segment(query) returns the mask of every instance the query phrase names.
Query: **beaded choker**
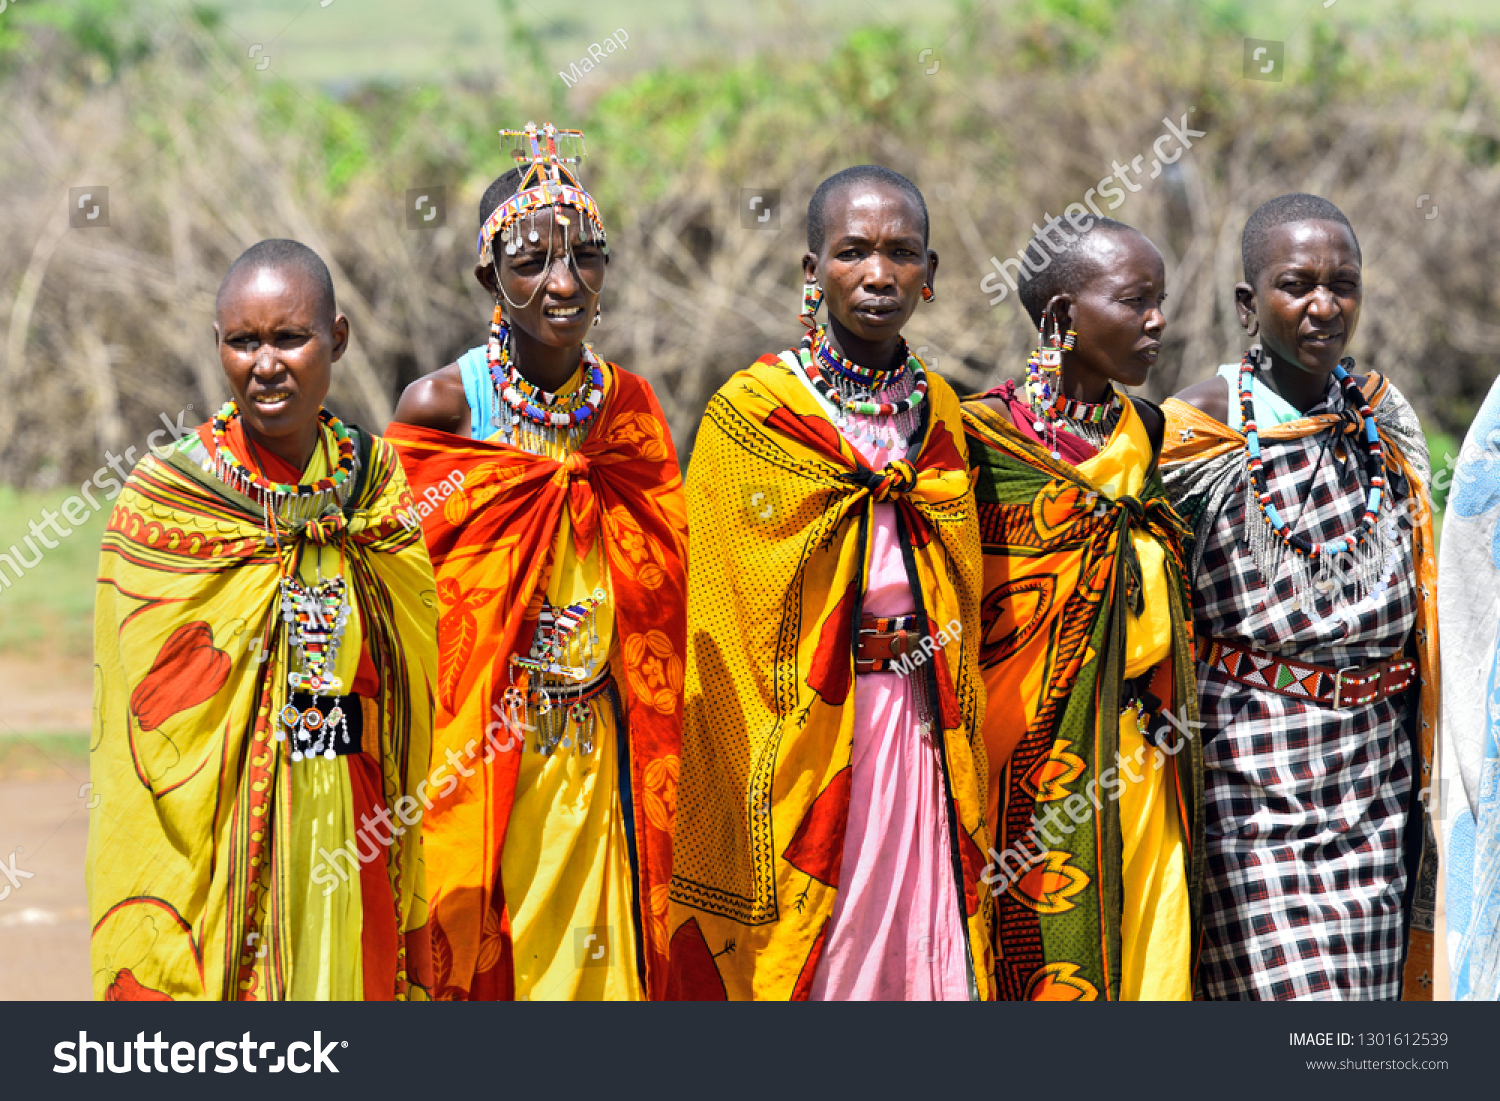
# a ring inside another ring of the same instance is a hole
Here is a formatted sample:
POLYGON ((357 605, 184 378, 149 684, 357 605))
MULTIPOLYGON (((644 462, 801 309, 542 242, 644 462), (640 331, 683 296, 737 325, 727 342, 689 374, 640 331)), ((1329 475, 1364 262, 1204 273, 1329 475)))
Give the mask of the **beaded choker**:
POLYGON ((853 413, 866 417, 894 417, 915 410, 927 395, 927 374, 920 359, 907 352, 906 362, 882 372, 871 372, 866 368, 854 368, 868 376, 866 381, 856 383, 838 374, 832 375, 832 381, 813 362, 813 341, 822 341, 822 330, 816 333, 807 332, 796 355, 817 395, 846 417, 853 413), (908 397, 892 402, 874 402, 876 393, 891 389, 908 370, 917 383, 908 397))
POLYGON ((829 368, 835 376, 873 392, 888 388, 910 359, 910 353, 905 341, 901 340, 894 366, 882 369, 866 368, 856 364, 833 348, 827 337, 825 327, 819 326, 814 335, 813 346, 819 362, 829 368))
POLYGON ((1324 542, 1314 542, 1292 531, 1290 522, 1282 515, 1269 488, 1254 409, 1254 386, 1256 370, 1263 364, 1259 345, 1244 353, 1238 377, 1238 396, 1246 444, 1247 496, 1253 499, 1265 522, 1252 526, 1249 535, 1251 550, 1267 581, 1273 580, 1281 563, 1290 555, 1293 560, 1294 607, 1301 609, 1309 590, 1325 596, 1334 592, 1341 581, 1355 583, 1356 597, 1374 591, 1386 572, 1385 551, 1371 537, 1376 525, 1385 486, 1384 452, 1373 410, 1350 372, 1355 362, 1347 357, 1332 371, 1348 406, 1359 410, 1365 453, 1364 463, 1368 485, 1365 507, 1354 533, 1324 542))
POLYGON ((214 472, 224 484, 255 501, 265 511, 268 539, 279 522, 283 524, 318 519, 332 506, 343 509, 353 488, 352 476, 357 465, 355 444, 342 422, 326 409, 319 409, 320 423, 332 431, 337 441, 338 454, 332 475, 307 485, 273 482, 252 471, 234 456, 227 442, 229 424, 239 413, 235 402, 230 400, 213 416, 211 424, 213 444, 212 463, 214 472))

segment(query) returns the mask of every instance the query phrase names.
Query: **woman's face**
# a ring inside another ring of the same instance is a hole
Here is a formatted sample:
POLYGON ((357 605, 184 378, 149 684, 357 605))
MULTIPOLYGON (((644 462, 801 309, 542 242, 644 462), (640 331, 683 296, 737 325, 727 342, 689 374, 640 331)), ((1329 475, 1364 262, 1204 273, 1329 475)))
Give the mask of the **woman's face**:
POLYGON ((334 315, 314 278, 296 265, 254 268, 239 276, 220 296, 214 329, 223 370, 247 431, 266 443, 303 441, 316 430, 317 416, 331 385, 331 364, 341 358, 347 347, 350 327, 343 314, 334 315))
POLYGON ((873 344, 897 338, 919 302, 921 288, 935 277, 937 255, 925 246, 920 208, 906 193, 885 183, 868 181, 849 185, 831 197, 827 208, 823 253, 804 255, 804 270, 807 281, 821 283, 830 317, 855 338, 873 344))
MULTIPOLYGON (((592 323, 605 277, 604 251, 596 239, 586 242, 582 239, 583 215, 569 207, 547 207, 539 211, 534 223, 537 240, 529 240, 534 221, 528 216, 515 223, 512 230, 518 245, 515 255, 508 255, 498 236, 493 244, 509 323, 546 346, 563 347, 582 343, 592 323), (573 261, 569 262, 565 245, 570 241, 573 261)), ((476 267, 476 277, 492 294, 498 296, 494 265, 482 264, 476 267)))
POLYGON ((1157 358, 1166 321, 1161 308, 1164 297, 1164 261, 1149 239, 1135 231, 1117 231, 1084 238, 1092 252, 1092 273, 1073 294, 1060 296, 1052 302, 1066 305, 1064 327, 1077 330, 1075 349, 1063 359, 1068 381, 1080 386, 1084 394, 1104 393, 1111 381, 1129 387, 1142 386, 1157 358))
POLYGON ((1312 220, 1279 225, 1267 231, 1265 246, 1270 257, 1257 276, 1254 286, 1242 283, 1235 289, 1242 323, 1248 324, 1252 315, 1258 323, 1260 340, 1273 359, 1311 374, 1326 375, 1342 359, 1356 328, 1362 303, 1361 266, 1354 237, 1346 226, 1330 221, 1312 220))

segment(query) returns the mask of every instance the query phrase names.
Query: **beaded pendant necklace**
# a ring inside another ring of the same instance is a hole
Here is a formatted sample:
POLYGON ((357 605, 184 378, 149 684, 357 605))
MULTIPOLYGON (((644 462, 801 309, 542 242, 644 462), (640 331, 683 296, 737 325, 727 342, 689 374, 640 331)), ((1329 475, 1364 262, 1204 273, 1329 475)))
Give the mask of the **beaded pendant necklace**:
POLYGON ((600 664, 599 651, 598 609, 609 599, 602 586, 582 601, 558 609, 544 596, 528 657, 511 655, 510 663, 515 680, 502 697, 513 729, 537 729, 536 751, 550 755, 559 747, 573 745, 566 736, 570 722, 576 729, 576 750, 587 755, 594 749, 594 715, 587 699, 574 692, 572 703, 562 707, 552 696, 560 686, 584 684, 596 676, 600 664))
POLYGON ((808 330, 799 345, 798 358, 805 374, 816 392, 833 408, 835 425, 847 436, 892 450, 911 436, 918 419, 915 415, 927 392, 927 382, 924 365, 902 341, 896 366, 882 370, 860 367, 838 354, 828 343, 825 329, 820 326, 816 331, 808 330), (880 400, 883 394, 901 387, 910 380, 913 387, 906 396, 895 400, 880 400), (880 418, 884 423, 873 423, 863 418, 880 418))
POLYGON ((1346 357, 1332 372, 1348 405, 1360 413, 1365 454, 1364 463, 1368 485, 1364 509, 1353 533, 1317 543, 1293 532, 1289 521, 1282 515, 1269 488, 1254 409, 1255 374, 1262 365, 1263 351, 1257 346, 1244 353, 1238 377, 1238 398, 1246 443, 1247 495, 1265 523, 1249 525, 1249 547, 1267 581, 1274 579, 1289 559, 1292 566, 1293 605, 1300 610, 1311 593, 1329 597, 1344 582, 1353 582, 1356 601, 1376 592, 1387 578, 1386 549, 1373 538, 1386 482, 1384 452, 1373 411, 1351 373, 1354 361, 1346 357))
MULTIPOLYGON (((347 718, 337 701, 325 710, 320 700, 342 695, 343 683, 333 672, 350 614, 347 586, 341 572, 326 580, 322 575, 320 545, 317 581, 308 583, 283 571, 279 581, 281 617, 287 628, 289 649, 295 656, 299 669, 286 675, 290 691, 312 697, 304 709, 289 698, 279 713, 275 733, 276 741, 291 740, 293 762, 316 756, 334 759, 340 735, 347 746, 351 741, 347 718)), ((279 546, 280 529, 342 511, 352 492, 357 461, 355 445, 345 426, 327 409, 319 410, 320 423, 336 437, 338 456, 330 476, 305 486, 273 482, 234 457, 227 441, 229 425, 239 413, 231 400, 212 418, 213 470, 223 483, 262 505, 267 544, 279 546)), ((320 430, 319 436, 326 460, 326 438, 320 430)))
POLYGON ((580 368, 588 371, 587 377, 569 398, 559 400, 557 394, 545 391, 526 380, 516 367, 511 351, 511 334, 503 324, 492 324, 488 355, 491 378, 499 399, 492 424, 501 429, 506 443, 536 455, 561 460, 581 445, 603 400, 604 378, 602 368, 592 350, 585 343, 580 354, 580 368))

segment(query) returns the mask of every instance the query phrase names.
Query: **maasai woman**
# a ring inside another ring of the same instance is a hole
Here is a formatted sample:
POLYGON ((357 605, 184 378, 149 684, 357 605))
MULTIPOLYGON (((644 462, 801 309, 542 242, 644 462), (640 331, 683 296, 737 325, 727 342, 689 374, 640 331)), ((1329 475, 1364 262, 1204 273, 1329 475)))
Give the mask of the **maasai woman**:
POLYGON ((708 406, 689 472, 689 517, 697 536, 689 586, 688 704, 672 895, 672 995, 697 999, 963 999, 989 996, 988 899, 978 884, 987 839, 983 822, 984 756, 978 740, 984 693, 976 671, 979 554, 958 403, 951 389, 911 354, 900 333, 921 297, 930 299, 938 258, 927 246, 929 219, 912 182, 884 168, 862 165, 824 180, 809 203, 803 322, 809 328, 799 348, 764 357, 725 384, 708 406), (829 302, 829 329, 814 323, 820 298, 829 302))
POLYGON ((608 248, 597 206, 568 167, 581 153, 581 133, 529 126, 509 132, 522 168, 496 180, 481 199, 478 280, 496 302, 490 341, 406 390, 391 433, 418 493, 418 509, 438 577, 441 665, 433 777, 440 798, 427 820, 437 997, 456 999, 636 999, 661 996, 665 982, 667 889, 678 770, 685 643, 686 517, 679 467, 664 418, 648 382, 596 357, 583 338, 597 317, 608 248))
POLYGON ((1164 264, 1150 240, 1120 222, 1083 216, 1077 237, 1019 292, 1039 335, 1024 391, 1011 381, 964 406, 984 555, 983 641, 980 654, 988 701, 983 737, 990 765, 989 816, 995 848, 984 878, 997 896, 997 984, 999 997, 1021 1000, 1189 1000, 1192 996, 1192 944, 1198 883, 1193 856, 1200 850, 1201 754, 1194 735, 1196 712, 1187 594, 1183 583, 1181 521, 1169 505, 1156 468, 1164 428, 1160 409, 1122 390, 1143 384, 1158 355, 1163 328, 1164 264))
MULTIPOLYGON (((1500 383, 1497 379, 1470 428, 1457 465, 1443 523, 1439 571, 1439 602, 1444 679, 1442 737, 1447 943, 1453 999, 1494 1001, 1500 998, 1500 836, 1500 596, 1500 432, 1500 383)), ((1450 473, 1441 471, 1433 481, 1439 489, 1450 473)))
POLYGON ((1195 531, 1189 571, 1197 629, 1205 775, 1205 868, 1203 992, 1214 999, 1429 999, 1436 865, 1422 855, 1431 834, 1419 797, 1430 780, 1431 742, 1437 705, 1435 605, 1427 453, 1417 417, 1393 384, 1375 373, 1357 377, 1344 353, 1355 332, 1362 300, 1360 247, 1344 214, 1322 198, 1296 193, 1271 200, 1250 216, 1241 238, 1245 280, 1234 288, 1240 322, 1261 343, 1168 403, 1164 475, 1171 499, 1195 531))
POLYGON ((218 293, 215 333, 232 401, 164 456, 148 456, 133 470, 111 516, 101 555, 96 605, 96 704, 91 770, 97 804, 91 812, 89 876, 94 992, 106 1000, 237 999, 381 999, 425 997, 429 952, 416 787, 427 768, 436 662, 433 574, 419 534, 398 519, 413 502, 392 448, 322 408, 335 363, 348 347, 349 323, 336 309, 329 270, 311 250, 293 241, 269 240, 252 247, 233 264, 218 293))

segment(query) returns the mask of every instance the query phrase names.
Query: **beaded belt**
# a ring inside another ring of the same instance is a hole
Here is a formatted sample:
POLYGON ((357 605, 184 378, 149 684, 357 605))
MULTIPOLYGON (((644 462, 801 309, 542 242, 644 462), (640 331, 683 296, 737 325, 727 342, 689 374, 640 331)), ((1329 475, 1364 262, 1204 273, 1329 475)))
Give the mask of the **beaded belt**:
POLYGON ((1290 660, 1233 644, 1220 639, 1213 639, 1205 651, 1200 643, 1200 660, 1238 683, 1293 698, 1321 704, 1337 710, 1370 704, 1398 694, 1411 686, 1416 678, 1416 663, 1409 659, 1391 659, 1363 667, 1352 666, 1341 669, 1290 660))
POLYGON ((917 649, 921 637, 916 631, 920 619, 915 614, 891 617, 863 616, 854 663, 858 674, 887 671, 892 667, 894 660, 917 649))
POLYGON ((508 687, 501 698, 513 730, 517 727, 534 732, 533 750, 550 755, 560 747, 573 749, 584 754, 592 753, 595 747, 595 725, 591 705, 601 696, 609 695, 609 704, 618 714, 619 699, 611 669, 606 665, 602 673, 586 684, 544 685, 533 682, 525 689, 515 686, 508 687))
POLYGON ((276 740, 283 740, 290 732, 293 761, 318 755, 331 759, 337 756, 358 754, 362 749, 362 706, 359 696, 317 696, 304 692, 294 692, 280 713, 276 740))

